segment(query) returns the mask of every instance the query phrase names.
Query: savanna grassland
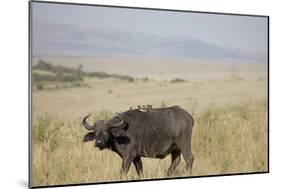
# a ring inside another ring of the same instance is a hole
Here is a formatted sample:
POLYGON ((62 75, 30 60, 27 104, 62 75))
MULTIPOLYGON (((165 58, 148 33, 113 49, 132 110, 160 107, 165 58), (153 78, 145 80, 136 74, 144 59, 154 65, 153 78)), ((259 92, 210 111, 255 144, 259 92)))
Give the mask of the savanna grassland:
MULTIPOLYGON (((99 119, 109 119, 117 112, 127 111, 132 106, 151 104, 155 107, 165 107, 178 105, 192 114, 195 121, 192 139, 192 148, 195 159, 191 176, 254 172, 262 172, 267 171, 268 164, 267 153, 268 117, 267 104, 267 74, 266 65, 260 64, 232 64, 195 62, 183 64, 183 61, 174 62, 174 67, 170 68, 172 63, 167 61, 154 61, 151 69, 147 66, 135 67, 135 63, 129 64, 130 60, 110 60, 103 60, 105 71, 97 65, 90 67, 90 59, 77 59, 75 65, 75 59, 51 58, 44 58, 55 65, 77 68, 78 71, 61 68, 33 69, 32 73, 36 76, 33 82, 32 107, 33 112, 32 129, 32 186, 113 181, 158 178, 165 178, 171 160, 170 155, 163 160, 157 159, 143 158, 144 173, 140 179, 132 165, 127 176, 120 178, 121 159, 118 155, 108 150, 101 151, 95 148, 92 142, 82 143, 83 136, 88 132, 81 126, 81 118, 91 112, 94 116, 89 121, 93 122, 99 119), (83 70, 91 70, 93 73, 84 73, 83 70), (83 68, 77 66, 83 64, 83 68)), ((188 176, 185 167, 183 157, 176 171, 171 177, 188 176)), ((148 65, 150 61, 138 60, 137 61, 148 65)))

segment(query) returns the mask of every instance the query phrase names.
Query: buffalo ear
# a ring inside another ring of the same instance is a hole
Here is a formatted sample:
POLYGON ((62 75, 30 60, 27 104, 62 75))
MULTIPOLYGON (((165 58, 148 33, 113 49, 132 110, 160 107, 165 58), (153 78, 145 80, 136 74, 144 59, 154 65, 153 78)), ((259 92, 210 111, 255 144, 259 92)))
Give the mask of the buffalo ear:
POLYGON ((113 128, 112 127, 110 131, 114 137, 128 137, 128 136, 127 132, 126 132, 128 128, 128 124, 127 123, 123 123, 123 125, 119 127, 113 128))
POLYGON ((96 133, 94 132, 90 132, 86 134, 83 139, 83 142, 87 142, 92 141, 96 139, 96 133))

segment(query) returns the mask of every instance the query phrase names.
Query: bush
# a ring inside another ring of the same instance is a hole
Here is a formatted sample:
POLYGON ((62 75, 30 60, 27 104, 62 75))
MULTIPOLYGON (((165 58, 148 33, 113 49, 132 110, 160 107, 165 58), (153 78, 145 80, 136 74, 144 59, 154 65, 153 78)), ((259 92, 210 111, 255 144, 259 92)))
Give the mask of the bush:
POLYGON ((78 82, 75 82, 71 84, 71 87, 80 87, 82 85, 78 82))
POLYGON ((43 60, 38 60, 38 62, 34 67, 33 65, 33 69, 35 69, 49 71, 56 73, 62 72, 63 73, 67 73, 74 74, 74 73, 78 75, 82 75, 85 73, 82 70, 83 66, 81 65, 79 65, 77 69, 73 68, 66 67, 62 66, 54 66, 50 63, 47 62, 43 60))
POLYGON ((130 82, 134 82, 135 79, 133 77, 124 75, 114 74, 108 74, 104 72, 90 72, 92 73, 88 73, 87 76, 92 77, 94 77, 102 79, 109 78, 113 78, 123 80, 130 82))
POLYGON ((149 78, 148 77, 144 77, 140 79, 144 82, 150 81, 149 80, 149 78))
POLYGON ((44 89, 44 85, 40 84, 37 84, 36 87, 37 90, 43 90, 44 89))
POLYGON ((37 64, 38 65, 33 66, 33 69, 38 70, 48 71, 54 73, 53 75, 45 75, 36 73, 32 73, 32 78, 33 82, 52 81, 72 82, 75 81, 81 81, 83 80, 82 76, 86 74, 82 70, 82 65, 79 65, 77 69, 60 66, 53 66, 53 65, 42 60, 39 60, 37 64))
POLYGON ((48 75, 43 75, 35 73, 32 73, 32 81, 35 83, 45 81, 54 81, 56 80, 54 76, 48 75))
POLYGON ((170 81, 172 83, 177 83, 188 82, 188 80, 185 80, 180 78, 176 78, 170 81))
POLYGON ((63 75, 62 77, 62 81, 68 82, 79 81, 83 81, 83 78, 78 76, 79 75, 63 75))
POLYGON ((109 78, 113 78, 130 82, 134 82, 135 80, 133 77, 125 75, 114 74, 110 74, 103 72, 91 72, 89 73, 82 71, 83 65, 79 65, 77 69, 73 68, 70 68, 62 66, 54 66, 51 64, 42 60, 39 60, 37 64, 38 65, 33 66, 33 69, 41 70, 51 72, 55 74, 51 75, 45 75, 36 73, 32 73, 32 78, 33 82, 52 81, 70 82, 79 81, 83 81, 84 76, 100 78, 101 79, 109 78))
POLYGON ((39 59, 37 65, 33 66, 33 68, 42 70, 51 71, 53 67, 50 63, 46 62, 45 61, 40 59, 40 61, 39 59))

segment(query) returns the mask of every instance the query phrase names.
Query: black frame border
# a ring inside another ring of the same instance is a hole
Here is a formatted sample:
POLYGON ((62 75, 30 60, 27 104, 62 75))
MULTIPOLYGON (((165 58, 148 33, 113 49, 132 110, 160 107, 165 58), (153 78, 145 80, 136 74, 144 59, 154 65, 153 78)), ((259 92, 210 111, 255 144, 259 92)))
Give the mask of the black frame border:
POLYGON ((201 178, 219 177, 226 176, 252 175, 257 174, 263 174, 270 173, 270 127, 269 129, 270 121, 270 64, 270 16, 264 15, 248 14, 217 12, 198 11, 188 10, 167 9, 159 8, 154 8, 140 7, 124 6, 110 5, 98 4, 77 3, 67 2, 47 1, 35 0, 29 0, 28 3, 28 188, 42 188, 59 187, 76 186, 95 185, 104 184, 127 183, 135 182, 154 181, 161 181, 178 179, 201 178), (31 74, 32 68, 32 30, 32 3, 54 4, 67 5, 89 6, 126 9, 148 10, 159 11, 177 12, 192 13, 200 13, 205 14, 224 15, 236 16, 255 17, 262 17, 267 19, 267 109, 268 113, 267 116, 267 171, 257 172, 251 172, 222 174, 206 175, 193 176, 179 177, 173 177, 161 178, 149 179, 118 181, 97 182, 91 183, 80 183, 68 184, 52 185, 32 186, 32 72, 31 74))

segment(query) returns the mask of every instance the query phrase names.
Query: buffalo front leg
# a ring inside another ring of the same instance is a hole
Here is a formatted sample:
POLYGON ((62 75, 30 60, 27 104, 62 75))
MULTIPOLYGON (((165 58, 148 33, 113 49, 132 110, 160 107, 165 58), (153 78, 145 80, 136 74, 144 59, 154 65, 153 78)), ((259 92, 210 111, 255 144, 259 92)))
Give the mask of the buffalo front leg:
POLYGON ((120 174, 121 177, 127 174, 129 170, 131 163, 133 159, 134 158, 126 157, 124 159, 123 157, 122 165, 121 169, 120 174))
POLYGON ((171 160, 171 164, 168 170, 167 174, 168 176, 172 175, 176 167, 179 165, 181 157, 181 153, 180 150, 176 150, 177 151, 173 151, 171 154, 172 159, 171 160))
POLYGON ((133 161, 137 174, 140 176, 142 175, 143 169, 141 158, 142 157, 137 156, 133 161))

